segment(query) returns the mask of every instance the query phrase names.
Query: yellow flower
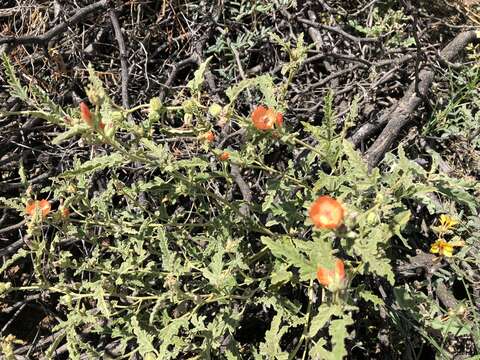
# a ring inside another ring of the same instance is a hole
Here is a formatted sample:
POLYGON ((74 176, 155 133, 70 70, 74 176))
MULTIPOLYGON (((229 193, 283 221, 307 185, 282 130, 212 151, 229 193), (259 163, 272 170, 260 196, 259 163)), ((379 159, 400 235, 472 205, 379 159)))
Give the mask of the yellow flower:
POLYGON ((440 256, 451 257, 453 256, 453 251, 454 247, 460 247, 464 246, 465 242, 460 240, 456 241, 448 242, 442 239, 438 239, 432 245, 430 251, 433 254, 439 254, 440 256))
POLYGON ((438 239, 431 247, 430 252, 434 254, 438 254, 441 256, 451 257, 453 254, 453 246, 444 240, 438 239))
POLYGON ((456 220, 448 215, 444 214, 443 214, 441 215, 440 216, 440 228, 445 232, 451 229, 460 222, 456 220))

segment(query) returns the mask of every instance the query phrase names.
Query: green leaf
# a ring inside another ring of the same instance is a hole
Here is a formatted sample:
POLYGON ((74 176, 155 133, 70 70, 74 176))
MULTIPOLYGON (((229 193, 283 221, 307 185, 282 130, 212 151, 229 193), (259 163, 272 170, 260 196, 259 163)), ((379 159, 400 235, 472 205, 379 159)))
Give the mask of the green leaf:
POLYGON ((141 327, 137 317, 135 316, 130 320, 133 332, 135 334, 138 345, 138 351, 141 356, 145 356, 150 353, 155 353, 158 357, 158 353, 155 349, 153 343, 155 336, 149 333, 141 327))
POLYGON ((271 281, 272 285, 280 285, 286 283, 291 280, 291 279, 293 275, 291 272, 287 270, 288 266, 289 265, 282 264, 276 265, 278 264, 277 262, 274 270, 271 274, 271 281))
POLYGON ((146 138, 142 138, 140 142, 146 148, 150 151, 150 155, 158 160, 162 163, 170 162, 171 158, 171 156, 167 149, 161 144, 157 144, 153 142, 153 141, 146 138))
POLYGON ((161 251, 162 261, 162 268, 166 271, 173 274, 180 275, 181 269, 181 261, 177 257, 174 252, 169 249, 168 244, 168 240, 167 240, 164 228, 163 227, 157 229, 156 239, 158 242, 161 251))
POLYGON ((324 339, 320 339, 310 350, 310 357, 317 359, 336 360, 343 359, 347 354, 345 346, 345 340, 349 334, 348 333, 346 327, 353 324, 352 318, 349 315, 343 314, 335 314, 335 316, 339 316, 341 318, 330 321, 329 332, 331 338, 332 350, 328 351, 325 347, 327 343, 324 339))
POLYGON ((18 260, 27 257, 30 253, 30 252, 24 249, 20 249, 13 255, 9 256, 9 257, 2 265, 0 269, 0 274, 1 274, 18 260))
POLYGON ((348 162, 353 175, 357 178, 369 178, 370 176, 368 171, 368 167, 366 163, 361 156, 359 152, 354 149, 352 144, 347 140, 343 140, 343 150, 347 156, 348 162))
POLYGON ((267 107, 271 107, 272 108, 277 109, 278 106, 276 96, 277 90, 270 75, 264 75, 256 77, 258 86, 264 97, 263 101, 267 107))
POLYGON ((21 201, 19 198, 10 198, 8 199, 4 197, 0 197, 0 204, 2 204, 6 207, 9 208, 14 209, 23 214, 25 210, 25 206, 21 201))
POLYGON ((97 299, 97 305, 100 310, 101 313, 108 319, 110 318, 111 314, 111 313, 108 302, 105 299, 105 291, 103 288, 102 284, 97 282, 96 284, 95 282, 95 292, 94 290, 95 295, 95 299, 97 299))
POLYGON ((5 72, 7 76, 7 81, 11 90, 11 94, 25 102, 29 102, 29 97, 28 93, 27 88, 22 86, 18 78, 15 73, 15 69, 11 63, 6 51, 2 55, 2 59, 5 72))
POLYGON ((9 290, 12 286, 13 285, 9 282, 0 282, 0 299, 4 297, 7 293, 8 295, 9 290))
POLYGON ((157 354, 162 354, 164 359, 168 359, 175 358, 175 354, 184 349, 185 344, 184 344, 178 339, 177 335, 180 329, 188 326, 188 320, 182 317, 177 319, 168 319, 168 323, 159 331, 157 336, 162 342, 157 354), (176 348, 178 344, 180 348, 176 348))
POLYGON ((82 133, 85 128, 85 124, 77 124, 79 125, 75 125, 67 130, 67 131, 62 132, 58 135, 52 140, 52 144, 56 145, 60 145, 63 142, 73 137, 82 133))
POLYGON ((20 160, 19 163, 19 169, 18 171, 21 182, 24 188, 28 186, 28 180, 26 174, 24 165, 23 160, 20 160))
POLYGON ((73 177, 77 176, 81 174, 89 174, 107 168, 107 167, 114 168, 124 163, 123 157, 118 153, 112 153, 114 154, 94 158, 94 159, 87 161, 83 163, 77 162, 74 169, 65 171, 61 176, 66 178, 73 177))
POLYGON ((278 312, 272 320, 270 328, 265 335, 265 342, 261 343, 259 347, 261 356, 262 354, 264 359, 270 359, 287 360, 289 356, 287 355, 289 354, 281 350, 280 343, 281 337, 288 331, 289 327, 287 326, 281 326, 283 314, 282 312, 278 312))
POLYGON ((347 327, 348 326, 353 324, 353 320, 349 315, 344 315, 343 318, 334 320, 331 323, 329 330, 331 337, 332 346, 333 346, 331 359, 343 359, 347 355, 347 351, 344 344, 345 340, 348 336, 347 327))
POLYGON ((309 353, 310 359, 328 359, 329 357, 329 352, 325 349, 325 345, 327 344, 326 340, 322 338, 320 338, 310 349, 309 353))
POLYGON ((411 247, 408 243, 408 240, 404 238, 401 232, 409 221, 411 217, 411 213, 410 210, 401 210, 395 214, 393 220, 394 224, 393 229, 392 229, 395 235, 399 237, 406 248, 411 249, 411 247))
POLYGON ((384 276, 393 285, 395 280, 390 261, 387 257, 385 257, 383 248, 385 244, 392 236, 392 232, 387 224, 380 224, 371 229, 371 231, 356 240, 354 248, 355 253, 360 256, 365 263, 364 269, 374 273, 380 276, 384 276))
POLYGON ((470 194, 461 188, 453 185, 454 184, 438 184, 438 191, 448 197, 452 200, 456 202, 467 206, 472 214, 477 215, 478 200, 475 196, 470 194))
POLYGON ((250 87, 254 86, 257 82, 258 81, 255 78, 251 79, 246 79, 241 81, 237 84, 228 88, 226 91, 226 94, 230 101, 230 103, 233 103, 240 94, 243 91, 250 87))
POLYGON ((39 118, 45 120, 54 124, 59 124, 60 122, 56 114, 42 110, 26 110, 24 111, 0 112, 0 115, 9 116, 13 116, 18 115, 34 117, 39 118))
POLYGON ((368 301, 374 304, 374 305, 377 310, 380 306, 384 306, 385 304, 383 300, 381 298, 374 294, 370 291, 364 289, 358 292, 359 296, 365 300, 366 301, 368 301))
POLYGON ((195 71, 194 75, 194 79, 188 82, 187 86, 192 92, 192 94, 195 94, 199 92, 204 81, 204 76, 208 65, 212 58, 212 56, 210 56, 210 57, 200 64, 199 68, 195 71))
POLYGON ((310 323, 309 332, 309 337, 311 338, 315 337, 320 330, 325 326, 332 316, 336 316, 338 317, 343 315, 342 309, 340 305, 330 305, 322 304, 319 308, 317 313, 312 319, 310 323))
POLYGON ((316 265, 309 261, 295 246, 290 238, 286 236, 280 237, 274 240, 268 237, 261 237, 262 243, 268 247, 274 256, 287 262, 288 265, 298 267, 300 271, 300 275, 302 280, 311 279, 315 277, 316 265))
POLYGON ((452 316, 446 321, 440 318, 436 318, 431 320, 429 324, 433 329, 440 330, 443 336, 446 337, 450 335, 456 337, 468 336, 474 334, 477 330, 471 325, 467 321, 462 321, 459 317, 452 316))
POLYGON ((89 80, 89 84, 86 91, 89 99, 92 103, 99 106, 106 102, 110 103, 110 99, 107 94, 103 86, 102 82, 97 75, 91 63, 90 62, 88 66, 89 80))

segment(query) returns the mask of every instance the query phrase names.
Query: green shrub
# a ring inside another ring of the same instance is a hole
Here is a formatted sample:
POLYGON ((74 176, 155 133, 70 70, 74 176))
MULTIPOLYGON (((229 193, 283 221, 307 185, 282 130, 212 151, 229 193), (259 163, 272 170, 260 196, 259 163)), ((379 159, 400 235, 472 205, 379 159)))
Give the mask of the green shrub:
MULTIPOLYGON (((289 106, 284 95, 307 51, 301 37, 294 48, 276 38, 291 57, 283 72, 288 80, 278 83, 268 74, 236 83, 226 91, 228 100, 220 104, 211 103, 201 84, 209 59, 200 66, 184 92, 178 93, 175 104, 165 104, 156 99, 131 109, 123 109, 112 102, 92 68, 87 92, 91 105, 92 124, 85 123, 79 110, 59 108, 39 87, 21 85, 7 57, 3 57, 11 93, 27 103, 31 110, 4 114, 11 116, 36 116, 65 129, 52 142, 57 145, 76 138, 92 146, 96 154, 87 159, 80 155, 68 170, 51 178, 51 184, 35 196, 58 201, 71 212, 68 218, 59 209, 42 218, 39 214, 27 217, 30 242, 2 265, 4 280, 0 287, 1 298, 44 292, 59 297, 59 307, 65 315, 53 330, 63 331, 46 352, 47 359, 64 340, 71 359, 79 359, 82 353, 98 359, 105 353, 81 334, 87 332, 103 342, 119 341, 115 352, 126 357, 136 353, 146 359, 208 358, 305 359, 340 359, 355 345, 355 323, 362 317, 378 318, 388 313, 388 324, 402 332, 407 324, 426 337, 430 336, 424 328, 435 326, 445 335, 456 331, 478 332, 477 323, 453 314, 454 322, 438 322, 446 313, 422 293, 395 276, 395 260, 418 243, 418 224, 411 211, 420 207, 430 215, 448 213, 462 220, 458 232, 468 243, 451 262, 452 269, 470 256, 467 248, 474 241, 470 233, 480 228, 476 214, 478 184, 451 178, 439 172, 434 158, 429 171, 409 160, 402 148, 385 158, 383 174, 377 167, 370 173, 361 156, 345 138, 347 129, 355 124, 357 109, 355 101, 343 129, 337 131, 333 104, 334 92, 326 94, 322 126, 313 125, 308 119, 301 119, 302 129, 294 132, 285 115, 285 126, 264 133, 254 128, 249 115, 244 115, 236 104, 247 89, 261 103, 284 113, 289 106), (343 225, 335 230, 314 229, 307 213, 310 204, 323 193, 339 200, 346 211, 343 225), (227 127, 233 122, 245 130, 245 142, 227 149, 218 148, 201 137, 217 123, 227 127), (331 268, 334 258, 344 259, 348 282, 343 290, 331 292, 318 285, 315 275, 319 267, 331 268), (32 259, 33 279, 29 285, 16 285, 6 280, 5 271, 20 259, 32 259), (231 167, 239 166, 254 197, 249 202, 233 194, 238 180, 231 167), (249 324, 252 309, 263 309, 264 318, 252 322, 264 322, 265 329, 244 330, 249 324), (281 151, 287 167, 269 164, 267 155, 281 151), (171 140, 180 137, 189 144, 177 151, 169 145, 171 140), (432 192, 453 206, 447 210, 431 197, 432 192), (131 114, 148 113, 140 124, 132 121, 131 114), (217 160, 226 149, 231 156, 226 162, 217 160), (314 140, 310 144, 301 139, 300 131, 314 140), (378 283, 396 298, 381 293, 378 283), (132 176, 140 167, 144 178, 132 176), (183 126, 171 126, 172 120, 183 122, 183 126)), ((22 213, 32 195, 28 190, 19 198, 0 201, 22 213)), ((456 272, 443 272, 444 281, 453 281, 456 272)))

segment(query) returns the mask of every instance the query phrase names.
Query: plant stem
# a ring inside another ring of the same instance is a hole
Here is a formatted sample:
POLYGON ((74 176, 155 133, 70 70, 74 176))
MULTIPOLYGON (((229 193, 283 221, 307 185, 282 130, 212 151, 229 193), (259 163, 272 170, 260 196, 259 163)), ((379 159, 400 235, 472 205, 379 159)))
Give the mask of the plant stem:
POLYGON ((313 301, 312 300, 312 295, 313 279, 311 279, 310 282, 308 290, 308 300, 307 311, 305 315, 305 324, 303 330, 302 335, 295 348, 291 353, 288 359, 289 360, 293 360, 295 357, 300 348, 304 341, 305 341, 305 346, 304 357, 307 350, 308 340, 308 333, 310 322, 312 306, 313 301))
POLYGON ((297 138, 293 137, 294 138, 290 138, 294 141, 293 142, 306 148, 320 155, 321 156, 325 155, 323 154, 314 147, 301 140, 297 138))

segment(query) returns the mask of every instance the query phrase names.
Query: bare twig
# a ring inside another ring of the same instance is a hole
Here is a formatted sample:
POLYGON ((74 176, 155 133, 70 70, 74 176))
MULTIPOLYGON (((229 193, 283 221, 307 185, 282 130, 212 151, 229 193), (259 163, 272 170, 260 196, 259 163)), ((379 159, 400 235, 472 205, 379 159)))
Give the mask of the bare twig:
POLYGON ((5 314, 7 314, 17 309, 23 305, 29 302, 32 302, 41 298, 42 294, 33 294, 35 295, 31 295, 27 296, 23 299, 5 308, 0 309, 0 313, 5 314))
POLYGON ((164 87, 161 91, 159 95, 160 100, 163 101, 165 97, 166 93, 166 88, 169 88, 175 79, 179 71, 191 65, 200 63, 199 62, 198 57, 195 53, 187 58, 173 65, 173 68, 167 80, 164 85, 164 87))
POLYGON ((334 32, 338 34, 351 41, 361 43, 368 43, 377 42, 381 39, 373 38, 362 38, 354 36, 337 27, 334 27, 322 24, 303 18, 298 18, 298 22, 299 21, 303 23, 317 28, 321 28, 331 32, 334 32))
POLYGON ((5 324, 0 331, 0 336, 3 336, 3 334, 8 328, 18 317, 27 304, 25 303, 21 305, 16 311, 9 319, 5 324))
POLYGON ((415 43, 416 48, 415 67, 415 90, 417 95, 424 98, 425 102, 429 100, 420 92, 419 87, 419 81, 420 65, 421 61, 425 56, 424 52, 423 52, 421 44, 418 33, 418 4, 416 0, 413 6, 410 0, 402 0, 406 11, 406 14, 410 14, 413 18, 413 22, 412 26, 413 28, 412 32, 415 43))
MULTIPOLYGON (((20 182, 12 183, 2 183, 4 182, 0 183, 0 189, 5 192, 10 190, 19 188, 23 186, 24 186, 24 184, 20 182)), ((52 173, 52 170, 45 172, 27 181, 28 183, 29 184, 33 184, 38 182, 49 177, 52 173)))
POLYGON ((17 229, 21 227, 25 224, 26 220, 23 220, 19 222, 19 223, 8 226, 4 228, 0 229, 0 234, 3 233, 11 231, 17 229))
POLYGON ((239 166, 235 164, 231 163, 230 166, 231 170, 231 174, 235 182, 239 188, 245 203, 241 206, 239 211, 242 215, 247 216, 249 209, 249 205, 252 200, 252 195, 251 191, 249 187, 241 175, 239 166))
POLYGON ((12 16, 17 13, 20 12, 21 8, 20 6, 17 6, 13 7, 4 9, 0 9, 0 18, 3 17, 8 17, 12 16))
POLYGON ((15 252, 19 249, 25 244, 25 240, 22 238, 7 246, 1 249, 0 250, 0 257, 7 256, 15 252))
MULTIPOLYGON (((62 329, 46 337, 39 341, 35 344, 35 348, 39 349, 47 347, 47 346, 59 337, 64 336, 66 330, 62 329)), ((14 351, 14 355, 23 354, 31 350, 32 346, 32 344, 27 344, 27 345, 20 347, 14 351)))
MULTIPOLYGON (((386 126, 380 135, 366 153, 366 159, 370 168, 376 166, 390 147, 400 131, 410 120, 412 114, 423 100, 417 93, 415 89, 415 83, 412 83, 401 100, 390 109, 388 116, 389 120, 386 126)), ((447 61, 451 61, 468 44, 472 42, 478 42, 480 37, 476 31, 467 31, 459 34, 441 51, 440 56, 447 61)), ((419 78, 418 89, 421 94, 425 95, 428 91, 434 79, 434 72, 430 69, 423 69, 419 74, 419 78)))
POLYGON ((455 309, 458 304, 458 300, 456 299, 451 291, 452 290, 447 289, 446 285, 442 282, 438 282, 436 287, 435 292, 438 298, 447 309, 455 309))
MULTIPOLYGON (((376 119, 372 121, 364 123, 362 126, 361 125, 349 139, 355 146, 358 146, 366 139, 388 123, 392 109, 392 108, 382 112, 380 116, 376 119)), ((407 55, 400 58, 396 59, 381 61, 374 64, 378 67, 394 64, 395 65, 392 69, 379 80, 370 87, 373 89, 389 79, 400 66, 401 64, 410 60, 413 58, 411 55, 407 55), (389 73, 391 75, 386 75, 389 73)))
POLYGON ((15 36, 0 38, 0 44, 26 45, 29 44, 45 45, 56 36, 60 35, 67 30, 69 26, 73 25, 83 20, 88 15, 93 12, 106 7, 109 1, 110 0, 101 0, 92 4, 79 9, 66 21, 57 25, 42 35, 38 36, 23 36, 19 37, 15 36))
POLYGON ((300 96, 306 94, 310 93, 313 89, 324 86, 334 79, 335 79, 341 76, 352 72, 362 66, 361 64, 356 64, 352 66, 342 70, 340 70, 329 75, 315 83, 311 84, 304 89, 291 100, 292 103, 297 103, 298 100, 300 96))
POLYGON ((126 48, 119 21, 114 8, 110 8, 109 13, 110 19, 114 30, 115 36, 117 42, 119 47, 121 67, 122 85, 122 104, 125 109, 129 108, 128 86, 129 78, 128 66, 127 53, 126 48))
POLYGON ((355 65, 347 68, 336 72, 331 74, 315 83, 312 84, 302 91, 302 93, 306 93, 309 92, 315 88, 321 87, 325 85, 332 80, 336 78, 345 74, 350 73, 362 66, 359 63, 355 65))
POLYGON ((470 142, 474 140, 480 133, 480 128, 478 128, 468 137, 468 141, 470 142))

